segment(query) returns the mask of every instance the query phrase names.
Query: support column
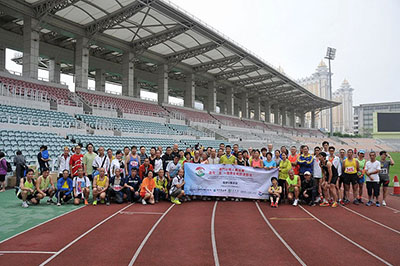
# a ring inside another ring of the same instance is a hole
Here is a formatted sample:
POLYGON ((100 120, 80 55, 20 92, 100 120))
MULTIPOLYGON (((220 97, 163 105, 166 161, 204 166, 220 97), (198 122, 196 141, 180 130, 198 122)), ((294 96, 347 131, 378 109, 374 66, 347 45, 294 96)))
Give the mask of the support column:
POLYGON ((282 126, 287 126, 287 119, 286 110, 283 106, 280 110, 280 111, 282 118, 281 122, 282 126))
POLYGON ((315 128, 315 111, 311 111, 311 128, 315 128))
POLYGON ((216 113, 216 101, 217 95, 216 90, 215 81, 209 81, 208 84, 208 88, 207 105, 207 111, 216 113))
POLYGON ((295 126, 295 120, 296 122, 295 117, 295 112, 296 111, 292 110, 290 112, 290 126, 294 128, 295 126))
POLYGON ((195 75, 193 74, 188 74, 186 80, 185 84, 184 99, 184 105, 185 107, 194 108, 195 104, 195 75))
POLYGON ((160 64, 158 67, 158 74, 157 72, 158 78, 158 83, 157 81, 158 87, 158 101, 159 105, 166 104, 168 104, 168 65, 166 64, 160 64))
POLYGON ((247 92, 243 92, 241 95, 242 99, 241 100, 241 106, 242 118, 249 118, 249 109, 248 98, 248 94, 247 92))
POLYGON ((134 96, 134 54, 131 52, 128 52, 128 51, 124 53, 122 61, 122 95, 127 96, 134 96))
POLYGON ((89 57, 88 38, 84 37, 78 37, 76 41, 75 62, 75 87, 78 88, 84 89, 88 89, 88 73, 89 61, 89 57))
POLYGON ((139 83, 138 78, 134 77, 133 83, 134 81, 133 90, 133 97, 138 98, 140 98, 140 87, 139 83))
POLYGON ((23 76, 29 78, 38 79, 39 49, 40 38, 39 36, 38 21, 25 15, 24 19, 23 32, 23 76))
POLYGON ((279 106, 275 104, 273 107, 274 111, 273 109, 274 115, 274 124, 279 125, 279 106))
POLYGON ((61 63, 58 58, 50 58, 49 63, 49 81, 55 83, 60 83, 61 75, 61 63))
POLYGON ((95 74, 95 89, 96 91, 105 92, 105 71, 102 69, 96 69, 95 74))
POLYGON ((256 120, 260 120, 261 116, 261 111, 260 100, 259 98, 255 98, 254 111, 254 119, 256 120))
POLYGON ((222 114, 226 114, 226 106, 225 101, 223 101, 221 100, 219 105, 220 109, 220 113, 222 114))
POLYGON ((226 106, 227 114, 230 115, 234 115, 235 104, 234 97, 234 90, 233 88, 229 88, 227 89, 226 102, 226 106))
POLYGON ((305 113, 303 112, 301 112, 299 113, 300 121, 301 128, 304 128, 305 126, 305 113))
POLYGON ((234 106, 234 111, 233 115, 235 116, 239 116, 239 106, 240 105, 236 104, 234 106))
POLYGON ((6 47, 2 46, 0 46, 0 71, 5 71, 6 69, 6 47))
POLYGON ((266 102, 264 103, 265 117, 265 122, 270 123, 271 121, 270 122, 271 107, 269 103, 270 102, 266 102))

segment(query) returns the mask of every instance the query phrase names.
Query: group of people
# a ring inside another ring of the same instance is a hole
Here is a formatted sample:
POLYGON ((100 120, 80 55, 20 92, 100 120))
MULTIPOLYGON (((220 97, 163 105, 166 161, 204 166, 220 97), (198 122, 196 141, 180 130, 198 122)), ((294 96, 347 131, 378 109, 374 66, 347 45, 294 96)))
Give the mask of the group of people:
MULTIPOLYGON (((175 204, 197 198, 184 195, 184 163, 203 164, 223 164, 238 165, 269 170, 277 168, 277 175, 271 179, 272 184, 268 191, 271 207, 278 207, 279 203, 286 201, 295 206, 301 203, 314 205, 337 207, 339 203, 344 205, 350 203, 350 186, 354 205, 362 203, 363 189, 366 183, 369 199, 366 205, 371 206, 375 198, 375 206, 380 206, 379 195, 380 189, 383 185, 383 198, 382 205, 386 205, 387 188, 390 180, 389 171, 394 162, 390 155, 384 151, 379 152, 380 162, 376 158, 377 154, 373 151, 369 152, 369 161, 365 159, 365 150, 359 150, 356 155, 352 149, 346 151, 342 148, 336 155, 336 149, 325 140, 320 147, 315 147, 312 155, 307 145, 302 145, 299 152, 294 145, 289 150, 284 146, 274 151, 272 143, 260 150, 254 149, 240 150, 238 143, 232 146, 221 143, 218 149, 195 146, 183 150, 176 144, 163 150, 161 146, 151 148, 148 155, 145 147, 126 147, 115 152, 100 146, 95 153, 94 145, 90 143, 86 145, 86 153, 82 154, 80 145, 76 145, 71 153, 69 147, 65 147, 63 152, 57 159, 58 179, 56 183, 52 181, 47 163, 49 158, 44 145, 38 155, 40 174, 35 180, 33 170, 28 169, 20 179, 16 196, 23 201, 22 206, 27 207, 31 204, 38 204, 44 197, 48 197, 47 203, 54 203, 53 196, 58 206, 73 199, 74 204, 89 204, 89 198, 92 193, 92 205, 129 202, 140 202, 144 204, 154 204, 165 199, 175 204)), ((211 197, 200 197, 204 200, 211 200, 211 197)), ((231 200, 243 200, 231 198, 231 200)))

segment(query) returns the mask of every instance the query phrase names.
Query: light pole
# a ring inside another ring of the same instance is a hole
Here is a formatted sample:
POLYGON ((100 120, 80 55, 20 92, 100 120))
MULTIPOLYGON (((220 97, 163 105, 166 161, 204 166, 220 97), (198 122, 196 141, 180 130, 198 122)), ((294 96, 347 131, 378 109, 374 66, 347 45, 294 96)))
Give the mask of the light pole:
MULTIPOLYGON (((330 98, 329 98, 332 102, 332 84, 331 75, 332 77, 331 68, 331 60, 333 60, 335 59, 336 49, 334 48, 328 47, 327 50, 326 54, 325 59, 328 59, 329 67, 329 90, 330 98)), ((332 107, 330 107, 330 125, 329 123, 330 131, 330 136, 333 136, 333 125, 332 116, 333 118, 332 111, 332 107)))

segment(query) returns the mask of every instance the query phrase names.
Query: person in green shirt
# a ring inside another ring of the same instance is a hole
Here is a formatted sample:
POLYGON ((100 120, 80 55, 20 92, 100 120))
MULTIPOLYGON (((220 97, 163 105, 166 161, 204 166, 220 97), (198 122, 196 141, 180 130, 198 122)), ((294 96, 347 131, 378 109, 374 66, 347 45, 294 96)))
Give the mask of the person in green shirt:
POLYGON ((160 201, 161 200, 167 200, 168 198, 168 187, 167 189, 168 184, 168 180, 167 179, 164 175, 164 170, 162 169, 160 169, 157 176, 155 177, 154 178, 154 182, 155 180, 156 187, 154 191, 155 201, 156 203, 160 201))
POLYGON ((221 156, 220 160, 220 164, 230 164, 235 165, 236 163, 236 158, 235 156, 231 154, 231 147, 232 146, 228 145, 224 148, 226 149, 226 153, 225 154, 221 156))
POLYGON ((93 181, 92 172, 93 174, 93 162, 97 154, 92 151, 94 151, 94 147, 93 144, 89 143, 86 147, 87 152, 83 157, 84 173, 89 179, 91 181, 93 181))
POLYGON ((20 179, 20 184, 19 189, 17 193, 17 197, 23 201, 22 203, 22 207, 27 208, 29 207, 28 202, 29 202, 35 205, 39 203, 35 196, 36 189, 35 182, 34 177, 33 179, 34 174, 34 170, 32 169, 28 169, 26 173, 26 177, 20 179))
POLYGON ((298 201, 301 188, 300 178, 299 176, 294 174, 294 170, 292 169, 290 169, 288 173, 288 177, 286 180, 286 189, 288 196, 287 196, 289 201, 292 201, 293 199, 293 206, 297 206, 298 205, 298 201))
POLYGON ((281 155, 282 158, 280 162, 279 161, 279 166, 278 185, 282 187, 282 191, 281 198, 283 201, 285 198, 287 193, 286 188, 286 181, 289 176, 288 172, 292 169, 292 167, 291 162, 287 159, 287 155, 284 151, 281 155))

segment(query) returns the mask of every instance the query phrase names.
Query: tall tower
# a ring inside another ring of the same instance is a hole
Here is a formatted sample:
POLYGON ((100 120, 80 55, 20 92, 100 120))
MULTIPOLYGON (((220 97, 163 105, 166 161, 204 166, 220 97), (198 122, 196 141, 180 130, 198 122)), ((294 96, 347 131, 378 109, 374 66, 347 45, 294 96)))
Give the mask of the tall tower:
POLYGON ((341 104, 333 108, 333 126, 335 132, 348 133, 353 133, 353 102, 352 95, 354 90, 345 78, 342 83, 340 88, 334 92, 333 96, 333 100, 341 103, 341 104))

